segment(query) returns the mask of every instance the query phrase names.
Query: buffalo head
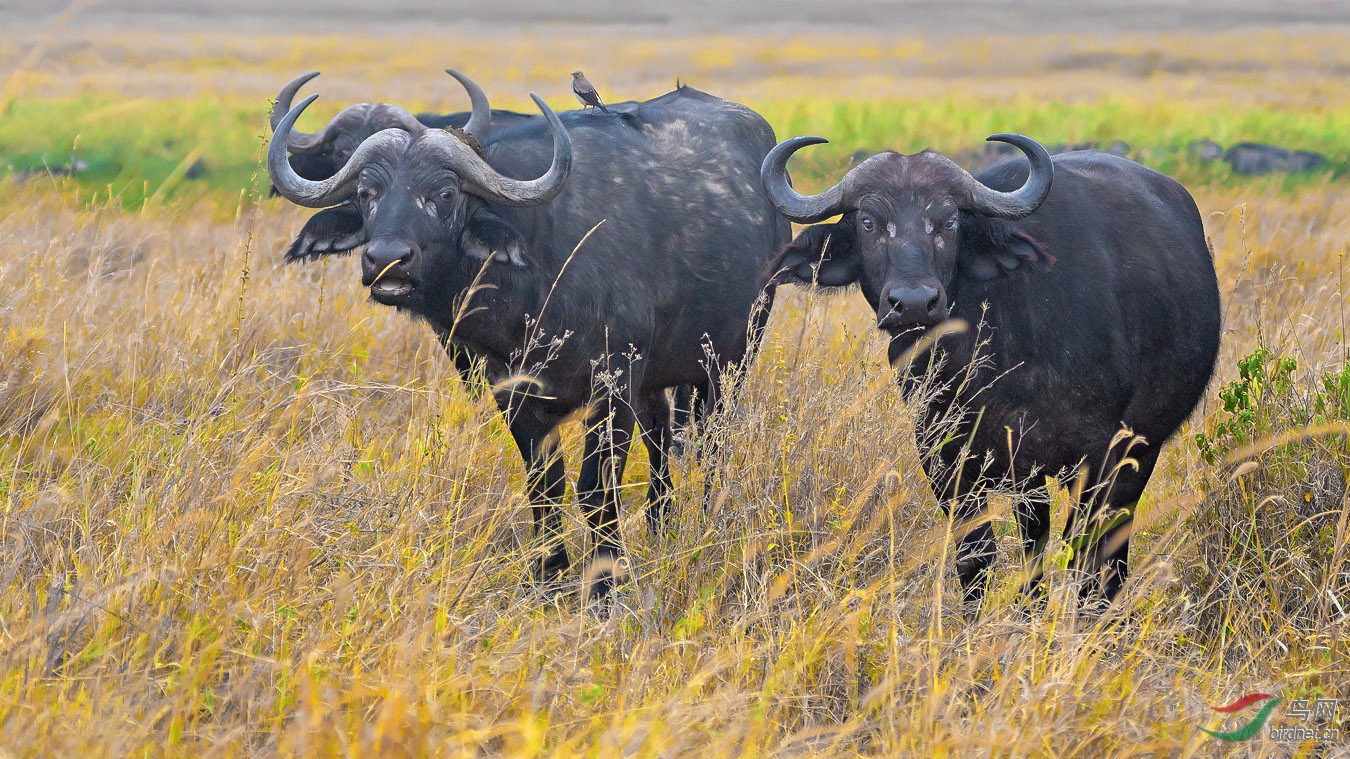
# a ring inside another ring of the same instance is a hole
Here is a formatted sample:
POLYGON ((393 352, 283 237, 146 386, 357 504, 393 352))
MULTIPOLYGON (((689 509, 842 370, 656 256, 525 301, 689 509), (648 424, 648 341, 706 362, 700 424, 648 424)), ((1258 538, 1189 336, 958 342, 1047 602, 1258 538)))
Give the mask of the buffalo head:
POLYGON ((790 156, 803 146, 828 142, 820 137, 797 137, 780 143, 764 158, 761 174, 771 201, 789 220, 809 224, 843 213, 843 218, 835 224, 813 226, 802 232, 784 251, 776 267, 779 281, 795 280, 827 286, 842 286, 858 282, 877 312, 878 326, 892 333, 934 325, 948 317, 950 288, 959 268, 981 280, 1000 276, 1025 261, 1045 260, 1045 253, 1034 240, 1011 229, 999 229, 1005 244, 996 256, 987 256, 989 246, 979 246, 982 256, 962 256, 962 243, 971 234, 992 232, 984 220, 1017 220, 1032 214, 1050 191, 1053 169, 1049 154, 1038 142, 1016 134, 997 134, 988 139, 1013 144, 1026 154, 1031 164, 1030 176, 1022 188, 1006 193, 987 187, 948 158, 927 150, 910 156, 888 151, 869 157, 848 172, 837 184, 819 195, 804 196, 791 189, 785 167, 790 156))
POLYGON ((312 217, 286 254, 288 260, 345 252, 367 245, 362 259, 363 283, 377 302, 426 313, 442 305, 439 299, 468 287, 464 272, 476 272, 490 259, 524 267, 523 240, 492 209, 499 206, 524 207, 545 203, 561 192, 573 161, 570 138, 558 117, 538 96, 531 95, 549 123, 553 141, 552 161, 547 171, 537 179, 525 180, 506 177, 488 164, 472 136, 426 127, 408 117, 402 126, 380 130, 360 142, 344 165, 331 178, 315 181, 300 176, 288 161, 287 150, 293 143, 293 123, 317 96, 311 96, 280 118, 268 150, 268 168, 278 193, 301 206, 327 209, 312 217))

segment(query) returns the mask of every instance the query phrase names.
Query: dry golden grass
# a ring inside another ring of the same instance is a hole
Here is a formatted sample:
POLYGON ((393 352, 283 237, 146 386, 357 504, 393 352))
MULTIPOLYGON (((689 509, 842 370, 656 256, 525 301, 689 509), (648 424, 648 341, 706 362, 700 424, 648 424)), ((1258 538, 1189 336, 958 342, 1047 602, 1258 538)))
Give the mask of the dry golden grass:
MULTIPOLYGON (((622 528, 634 572, 607 619, 587 613, 573 595, 544 600, 522 582, 530 522, 518 456, 490 401, 466 396, 428 329, 364 299, 350 259, 284 268, 278 258, 304 213, 275 202, 224 214, 221 204, 153 207, 138 215, 80 199, 63 183, 0 184, 0 729, 0 756, 1074 756, 1345 755, 1350 745, 1218 744, 1195 728, 1218 724, 1208 706, 1257 690, 1338 697, 1350 705, 1350 566, 1342 458, 1323 459, 1316 491, 1325 555, 1238 545, 1223 530, 1246 519, 1256 528, 1292 517, 1287 483, 1246 474, 1232 482, 1262 490, 1234 495, 1229 466, 1207 464, 1190 439, 1224 418, 1215 394, 1168 448, 1141 509, 1131 585, 1106 618, 1079 616, 1070 579, 1052 568, 1047 610, 1026 616, 1014 602, 1013 534, 1002 530, 998 583, 977 623, 959 613, 946 523, 920 472, 909 411, 895 389, 873 321, 858 296, 784 291, 740 404, 720 426, 731 453, 716 472, 679 458, 669 535, 654 540, 641 514, 646 472, 634 455, 622 528), (1312 599, 1290 617, 1275 592, 1312 599), (713 479, 713 509, 701 510, 704 477, 713 479), (1251 550, 1269 566, 1250 575, 1251 550)), ((1259 343, 1298 358, 1300 388, 1344 364, 1344 257, 1350 250, 1350 204, 1340 182, 1286 194, 1252 183, 1200 193, 1225 298, 1226 326, 1216 388, 1259 343)), ((68 82, 59 68, 32 74, 31 85, 155 93, 140 64, 184 58, 149 47, 144 61, 124 60, 68 82)), ((346 39, 285 41, 294 59, 256 62, 266 92, 325 45, 358 55, 376 43, 346 39)), ((722 42, 701 53, 684 41, 687 56, 707 55, 709 76, 765 45, 722 42)), ((1290 71, 1327 41, 1314 35, 1305 46, 1274 45, 1270 66, 1290 71)), ((224 41, 217 54, 231 66, 284 41, 224 41)), ((514 92, 546 75, 527 56, 497 84, 514 92)), ((797 41, 792 60, 825 61, 846 53, 797 41)), ((584 549, 581 514, 566 510, 573 557, 584 549)), ((575 424, 563 434, 570 463, 579 457, 575 424)), ((1228 44, 1206 38, 1192 46, 1218 55, 1228 44)), ((415 43, 388 66, 425 58, 415 43)), ((1343 92, 1344 80, 1321 77, 1322 92, 1343 92)))

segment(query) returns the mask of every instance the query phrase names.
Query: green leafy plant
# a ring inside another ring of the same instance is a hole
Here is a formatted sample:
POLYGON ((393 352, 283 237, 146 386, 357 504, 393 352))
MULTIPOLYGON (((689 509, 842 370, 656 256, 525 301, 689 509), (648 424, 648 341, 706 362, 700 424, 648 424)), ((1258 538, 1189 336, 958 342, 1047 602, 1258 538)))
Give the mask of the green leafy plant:
MULTIPOLYGON (((1194 522, 1208 534, 1194 545, 1201 559, 1195 566, 1194 586, 1210 599, 1209 608, 1219 609, 1219 599, 1241 598, 1251 613, 1266 616, 1270 624, 1290 624, 1309 630, 1320 629, 1341 614, 1335 607, 1348 588, 1341 553, 1344 525, 1337 518, 1345 500, 1350 457, 1345 435, 1327 427, 1350 420, 1350 362, 1331 372, 1300 378, 1296 358, 1259 347, 1238 361, 1238 377, 1218 390, 1222 408, 1210 430, 1194 437, 1200 455, 1209 465, 1231 464, 1233 469, 1217 466, 1206 487, 1208 506, 1194 522)), ((1215 616, 1211 620, 1220 632, 1227 623, 1215 616)))
POLYGON ((1238 362, 1239 378, 1223 386, 1218 393, 1225 416, 1216 426, 1212 434, 1196 433, 1195 440, 1202 455, 1208 464, 1215 464, 1232 451, 1250 444, 1263 435, 1271 433, 1275 415, 1273 405, 1267 405, 1267 401, 1274 401, 1289 395, 1293 388, 1293 375, 1297 368, 1297 361, 1292 357, 1274 355, 1264 347, 1259 347, 1238 362))

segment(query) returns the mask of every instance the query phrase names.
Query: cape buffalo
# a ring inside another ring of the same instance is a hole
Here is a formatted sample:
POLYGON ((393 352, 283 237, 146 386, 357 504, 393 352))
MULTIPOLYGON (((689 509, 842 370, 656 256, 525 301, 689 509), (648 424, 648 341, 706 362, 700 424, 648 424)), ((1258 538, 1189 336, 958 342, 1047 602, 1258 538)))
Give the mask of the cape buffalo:
MULTIPOLYGON (((560 117, 533 95, 544 116, 496 133, 463 135, 413 125, 380 131, 363 141, 337 175, 318 182, 299 177, 286 159, 292 125, 314 96, 290 111, 278 125, 267 154, 272 180, 283 196, 300 205, 323 209, 303 229, 291 253, 299 256, 348 251, 364 245, 363 280, 373 300, 419 316, 484 358, 496 399, 527 466, 530 499, 542 548, 536 576, 553 580, 569 566, 556 507, 564 495, 564 468, 556 452, 557 424, 578 409, 590 409, 577 492, 595 538, 596 565, 588 596, 607 594, 620 548, 618 530, 619 483, 636 419, 666 413, 665 389, 704 382, 713 392, 726 365, 742 360, 767 317, 773 289, 766 286, 768 264, 790 237, 790 226, 774 210, 758 177, 758 166, 776 141, 766 121, 746 107, 685 87, 615 115, 569 112, 560 117)), ((643 431, 655 465, 648 493, 648 522, 657 527, 669 477, 665 459, 669 426, 646 423, 643 431)))
MULTIPOLYGON (((803 146, 827 142, 815 136, 784 141, 765 158, 761 174, 775 206, 793 221, 813 223, 843 213, 838 222, 808 227, 784 250, 775 266, 776 279, 834 287, 858 283, 890 340, 888 358, 902 373, 902 391, 908 394, 925 378, 936 388, 918 424, 919 443, 933 490, 963 526, 955 558, 968 609, 978 610, 994 553, 993 528, 981 518, 983 485, 995 480, 1024 493, 1017 514, 1028 562, 1042 553, 1050 525, 1045 475, 1070 477, 1084 467, 1088 478, 1067 532, 1074 548, 1073 565, 1088 574, 1083 600, 1112 600, 1125 579, 1132 512, 1153 470, 1160 447, 1192 412, 1211 376, 1220 338, 1220 308, 1215 271, 1196 204, 1180 183, 1131 161, 1096 151, 1066 153, 1053 159, 1039 143, 1020 135, 1000 134, 988 139, 1013 144, 1026 155, 972 176, 945 157, 928 151, 912 155, 884 152, 865 160, 824 193, 805 197, 791 189, 784 170, 789 157, 803 146), (962 319, 969 329, 944 336, 929 329, 948 319, 962 319)), ((1036 590, 1040 573, 1029 567, 1028 596, 1036 590)))
POLYGON ((1209 138, 1199 138, 1188 142, 1187 153, 1188 158, 1205 163, 1222 158, 1224 151, 1223 146, 1209 138))
POLYGON ((1222 157, 1230 166, 1233 172, 1245 175, 1260 175, 1278 172, 1298 173, 1316 171, 1325 167, 1327 161, 1323 155, 1308 151, 1292 151, 1273 145, 1248 142, 1239 142, 1225 151, 1222 157))

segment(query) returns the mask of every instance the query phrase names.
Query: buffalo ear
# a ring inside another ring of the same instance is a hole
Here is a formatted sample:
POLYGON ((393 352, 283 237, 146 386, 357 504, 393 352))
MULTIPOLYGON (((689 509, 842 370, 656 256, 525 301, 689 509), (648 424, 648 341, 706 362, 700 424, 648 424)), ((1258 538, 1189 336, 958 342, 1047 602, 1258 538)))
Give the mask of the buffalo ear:
POLYGON ((1044 245, 1029 234, 1014 227, 1007 222, 990 225, 976 240, 965 240, 962 244, 962 252, 958 260, 959 267, 969 276, 977 281, 987 281, 1010 275, 1020 269, 1047 269, 1053 266, 1055 260, 1044 245))
POLYGON ((801 232, 783 251, 773 266, 774 281, 778 283, 792 282, 823 287, 843 287, 856 282, 862 273, 862 258, 856 249, 853 219, 846 217, 838 223, 811 226, 801 232))
POLYGON ((501 262, 523 267, 528 265, 525 253, 526 248, 524 240, 511 225, 499 216, 486 208, 475 204, 470 210, 460 238, 461 248, 466 255, 482 261, 491 256, 494 261, 501 262))
POLYGON ((358 210, 349 202, 338 206, 322 210, 310 218, 287 250, 284 259, 288 263, 304 260, 314 260, 322 256, 347 253, 367 242, 363 219, 358 210))

